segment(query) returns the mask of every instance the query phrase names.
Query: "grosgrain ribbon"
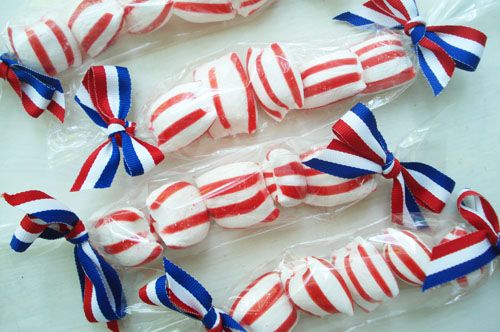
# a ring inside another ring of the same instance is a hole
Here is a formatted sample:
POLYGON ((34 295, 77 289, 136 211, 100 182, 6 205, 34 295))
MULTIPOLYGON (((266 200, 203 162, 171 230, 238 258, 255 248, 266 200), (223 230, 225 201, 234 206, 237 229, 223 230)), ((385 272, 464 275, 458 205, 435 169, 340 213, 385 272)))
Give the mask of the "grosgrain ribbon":
POLYGON ((93 152, 84 163, 71 191, 94 188, 109 188, 112 183, 120 162, 120 147, 122 148, 125 170, 130 176, 139 176, 151 170, 164 159, 164 155, 158 148, 135 137, 135 123, 126 121, 131 105, 131 79, 127 68, 114 66, 94 66, 88 70, 75 97, 76 101, 96 125, 104 129, 108 135, 108 139, 93 152))
POLYGON ((212 302, 212 298, 206 290, 196 279, 176 265, 164 257, 164 263, 165 275, 160 277, 144 286, 139 290, 139 295, 142 301, 151 305, 164 306, 170 309, 195 319, 201 321, 207 331, 214 332, 245 331, 245 329, 229 315, 213 307, 212 302))
POLYGON ((490 203, 482 196, 478 193, 472 190, 466 189, 460 195, 457 201, 457 208, 461 215, 468 223, 474 227, 477 231, 439 245, 433 248, 431 256, 431 261, 426 272, 426 278, 423 285, 424 290, 443 284, 464 276, 481 268, 489 263, 500 254, 500 226, 498 217, 490 203))
POLYGON ((435 95, 439 94, 447 85, 454 73, 455 68, 470 71, 475 71, 480 61, 487 39, 486 35, 475 29, 464 26, 443 25, 439 26, 428 26, 419 15, 418 9, 414 0, 371 0, 352 10, 338 15, 334 19, 347 22, 356 26, 362 26, 374 24, 388 28, 402 30, 410 37, 414 45, 420 66, 435 95))
POLYGON ((360 103, 355 106, 333 125, 333 131, 337 138, 334 138, 326 149, 316 156, 304 162, 304 164, 319 171, 343 178, 351 179, 372 174, 382 174, 385 178, 393 180, 392 197, 392 206, 393 222, 401 224, 411 220, 415 227, 427 227, 426 222, 420 211, 419 205, 437 213, 441 212, 455 186, 455 182, 450 178, 436 169, 426 164, 414 162, 399 162, 389 150, 385 141, 378 129, 375 117, 369 108, 360 103))
POLYGON ((8 82, 12 88, 19 97, 26 112, 33 118, 37 118, 46 110, 53 114, 60 122, 64 122, 65 112, 65 102, 63 89, 59 80, 55 78, 42 74, 20 64, 8 54, 6 53, 0 55, 0 77, 8 82))
POLYGON ((118 274, 91 245, 88 241, 89 237, 84 225, 77 215, 55 199, 43 192, 34 190, 11 195, 2 194, 8 204, 21 210, 26 213, 20 224, 16 229, 10 244, 12 249, 17 252, 24 252, 38 237, 49 240, 55 240, 63 237, 74 245, 74 255, 82 292, 84 313, 89 322, 107 322, 111 331, 118 331, 117 321, 124 317, 126 304, 124 295, 118 274))

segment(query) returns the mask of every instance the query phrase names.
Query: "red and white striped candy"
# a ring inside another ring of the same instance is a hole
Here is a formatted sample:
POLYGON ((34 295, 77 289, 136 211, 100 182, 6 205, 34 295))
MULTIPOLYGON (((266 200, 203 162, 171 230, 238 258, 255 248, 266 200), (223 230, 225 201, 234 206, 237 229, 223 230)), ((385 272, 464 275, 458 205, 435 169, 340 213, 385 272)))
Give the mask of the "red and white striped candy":
POLYGON ((304 169, 299 156, 293 152, 286 149, 278 148, 267 152, 266 159, 263 164, 264 176, 267 188, 275 201, 284 207, 291 207, 301 204, 305 197, 307 192, 306 179, 304 175, 304 169))
POLYGON ((209 133, 212 137, 217 138, 234 135, 242 133, 250 134, 254 133, 257 127, 257 113, 254 93, 243 65, 238 55, 234 52, 226 55, 197 69, 194 74, 194 80, 203 82, 205 86, 211 90, 214 107, 217 113, 217 118, 213 125, 209 128, 209 133))
POLYGON ((303 107, 304 95, 304 90, 302 81, 298 67, 291 57, 290 54, 282 44, 278 43, 274 43, 263 49, 249 49, 247 55, 247 68, 250 79, 258 100, 260 104, 269 116, 278 121, 281 121, 290 109, 299 109, 303 107))
POLYGON ((80 45, 83 51, 90 56, 94 57, 98 55, 114 42, 120 31, 123 25, 124 19, 124 9, 116 0, 83 0, 78 5, 73 12, 68 22, 68 26, 80 45))
POLYGON ((151 193, 147 199, 146 203, 151 217, 154 220, 155 230, 167 247, 174 249, 185 248, 201 242, 207 235, 210 227, 210 222, 207 209, 197 188, 188 182, 179 181, 166 184, 151 193))
MULTIPOLYGON (((482 268, 466 275, 466 276, 461 277, 452 282, 454 284, 461 288, 467 288, 479 282, 486 270, 483 266, 482 268)), ((455 226, 438 244, 442 244, 463 236, 464 236, 470 233, 467 230, 459 226, 455 226)))
POLYGON ((277 331, 284 332, 291 331, 297 322, 298 318, 297 312, 288 298, 282 286, 279 273, 275 272, 270 272, 261 276, 248 285, 237 297, 230 310, 230 315, 244 326, 249 328, 252 332, 262 332, 277 331))
POLYGON ((241 162, 224 165, 214 169, 200 176, 196 179, 196 183, 199 188, 206 205, 212 218, 221 226, 227 228, 243 228, 264 222, 270 222, 275 220, 279 215, 279 211, 276 207, 265 185, 264 179, 258 164, 251 162, 241 162))
POLYGON ((204 23, 224 21, 233 19, 236 15, 236 11, 233 7, 231 0, 175 0, 174 9, 174 14, 179 17, 187 21, 194 23, 204 23))
POLYGON ((309 109, 316 108, 331 104, 337 101, 351 97, 362 92, 366 87, 363 77, 363 71, 358 56, 347 50, 340 50, 321 57, 303 65, 301 69, 301 75, 304 86, 304 102, 303 109, 309 109))
POLYGON ((353 304, 351 296, 346 284, 342 277, 331 263, 323 259, 310 256, 297 263, 292 274, 285 282, 285 290, 293 304, 302 311, 312 315, 321 317, 337 313, 344 313, 348 315, 353 315, 353 304))
POLYGON ((105 216, 98 219, 91 229, 91 237, 92 241, 102 252, 106 254, 115 262, 124 266, 140 266, 148 263, 156 259, 162 254, 163 250, 162 246, 156 242, 155 238, 151 232, 149 224, 142 212, 134 208, 124 208, 110 213, 105 216))
POLYGON ((364 80, 367 86, 365 93, 373 93, 378 92, 399 86, 412 80, 416 75, 414 67, 412 62, 408 55, 400 38, 394 34, 386 33, 381 35, 371 38, 351 48, 352 51, 359 56, 364 72, 364 80))
POLYGON ((384 245, 383 254, 386 261, 395 275, 400 279, 412 285, 421 286, 425 280, 427 267, 430 262, 431 251, 428 247, 418 236, 411 232, 406 230, 399 231, 391 228, 387 229, 385 238, 386 244, 384 245))
POLYGON ((395 278, 386 262, 374 245, 361 238, 357 238, 353 243, 346 248, 335 253, 334 252, 333 263, 338 272, 342 275, 355 302, 362 310, 369 312, 373 310, 381 303, 398 295, 399 289, 395 278))
POLYGON ((205 133, 215 120, 216 114, 213 108, 210 93, 201 82, 194 82, 179 85, 157 99, 150 108, 149 113, 149 119, 150 129, 156 137, 158 145, 163 151, 168 152, 177 150, 193 142, 205 133))
MULTIPOLYGON (((304 201, 307 205, 323 207, 331 207, 349 203, 359 200, 365 197, 375 190, 376 186, 376 182, 372 176, 365 176, 353 179, 345 179, 321 172, 303 165, 307 184, 307 194, 304 201)), ((322 148, 319 149, 307 152, 301 155, 302 162, 311 158, 324 149, 322 148)))
POLYGON ((149 33, 157 30, 164 26, 168 22, 172 15, 174 2, 173 0, 131 0, 125 7, 125 20, 128 33, 137 34, 149 33))
POLYGON ((274 0, 233 0, 233 3, 234 7, 239 15, 246 17, 252 15, 265 5, 274 0))
POLYGON ((7 29, 10 47, 23 64, 36 70, 53 76, 66 70, 71 67, 77 67, 81 65, 82 59, 80 49, 71 32, 64 23, 59 22, 55 19, 49 18, 45 18, 30 26, 9 26, 7 29))

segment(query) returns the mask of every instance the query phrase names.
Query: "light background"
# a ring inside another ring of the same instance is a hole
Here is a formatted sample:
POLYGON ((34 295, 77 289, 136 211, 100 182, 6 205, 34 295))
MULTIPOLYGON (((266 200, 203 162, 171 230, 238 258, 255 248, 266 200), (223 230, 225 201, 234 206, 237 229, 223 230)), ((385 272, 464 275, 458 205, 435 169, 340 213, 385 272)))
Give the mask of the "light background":
MULTIPOLYGON (((499 110, 500 90, 498 82, 500 45, 498 26, 500 15, 498 8, 474 11, 468 10, 469 18, 481 14, 470 24, 489 35, 487 50, 477 72, 473 74, 458 71, 447 90, 435 99, 422 76, 402 96, 375 112, 380 126, 390 146, 395 146, 414 129, 422 127, 433 118, 433 126, 427 139, 414 154, 440 168, 457 180, 457 189, 469 186, 481 192, 500 210, 500 199, 498 167, 500 160, 499 136, 500 120, 499 110)), ((104 330, 102 325, 89 325, 82 316, 80 295, 70 245, 62 242, 51 243, 41 240, 22 255, 11 253, 8 242, 21 213, 2 203, 0 207, 0 331, 77 331, 104 330)), ((348 8, 355 1, 339 0, 279 0, 277 4, 254 20, 176 44, 158 46, 154 52, 146 50, 117 63, 102 59, 104 63, 129 66, 133 76, 136 107, 144 102, 161 79, 174 74, 199 57, 241 41, 304 40, 311 36, 334 36, 344 31, 329 20, 333 15, 348 8)), ((68 189, 83 159, 83 155, 75 161, 55 163, 53 167, 48 166, 47 138, 49 125, 53 125, 49 116, 43 116, 38 120, 32 120, 24 113, 16 96, 6 84, 2 84, 3 92, 0 103, 1 124, 0 143, 2 154, 0 161, 0 190, 11 193, 34 188, 47 191, 68 204, 84 219, 97 209, 121 197, 131 186, 138 185, 141 181, 117 181, 111 190, 68 194, 68 189)), ((284 248, 294 243, 354 229, 386 215, 388 210, 389 185, 385 182, 378 191, 364 201, 335 217, 334 223, 325 227, 291 228, 265 234, 260 237, 202 253, 188 259, 183 254, 173 253, 169 255, 199 277, 213 294, 218 304, 224 305, 225 290, 266 260, 273 258, 284 248)), ((455 304, 436 309, 423 309, 361 327, 357 331, 496 331, 499 325, 500 279, 497 272, 489 281, 455 304)), ((159 310, 143 317, 155 322, 150 325, 123 325, 131 330, 191 330, 199 325, 184 321, 172 324, 179 317, 159 310)), ((0 26, 18 15, 34 15, 29 11, 23 11, 24 5, 47 7, 54 1, 6 0, 0 2, 0 26)), ((303 323, 297 330, 335 330, 335 318, 331 318, 332 325, 319 324, 313 319, 302 319, 303 323)), ((432 6, 433 1, 420 1, 422 12, 432 6)), ((461 1, 471 6, 495 1, 461 1)), ((211 235, 210 241, 214 243, 218 240, 211 235)), ((397 309, 397 299, 393 307, 397 309)))

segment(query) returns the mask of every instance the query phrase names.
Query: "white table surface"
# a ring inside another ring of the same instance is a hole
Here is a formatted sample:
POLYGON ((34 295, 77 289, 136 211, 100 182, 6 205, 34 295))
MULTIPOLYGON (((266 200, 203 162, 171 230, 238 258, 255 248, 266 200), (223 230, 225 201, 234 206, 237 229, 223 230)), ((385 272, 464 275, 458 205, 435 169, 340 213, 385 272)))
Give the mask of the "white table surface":
MULTIPOLYGON (((498 26, 500 11, 498 6, 488 10, 467 12, 469 17, 479 16, 470 24, 488 34, 489 38, 486 52, 476 74, 458 71, 447 89, 436 99, 421 76, 402 96, 376 111, 380 127, 390 146, 395 146, 414 129, 425 127, 425 123, 434 118, 427 139, 413 155, 442 169, 457 181, 457 189, 469 186, 481 192, 500 210, 500 197, 498 167, 500 160, 499 138, 500 118, 500 87, 498 83, 500 44, 498 26)), ((87 323, 82 313, 80 293, 70 245, 62 241, 48 242, 41 239, 24 254, 13 254, 8 245, 15 226, 23 214, 1 202, 0 207, 0 331, 104 331, 103 325, 87 323)), ((303 39, 313 35, 326 36, 342 30, 329 20, 333 15, 348 8, 354 0, 282 0, 256 19, 227 29, 129 58, 116 64, 129 66, 134 76, 136 105, 147 100, 148 92, 160 79, 176 73, 187 63, 195 61, 200 54, 207 54, 241 41, 266 41, 303 39)), ((0 101, 1 129, 0 191, 12 193, 29 189, 45 190, 65 202, 85 220, 97 209, 112 202, 140 181, 116 181, 112 189, 68 194, 68 189, 83 159, 48 167, 47 134, 51 116, 44 116, 34 121, 24 113, 17 98, 8 86, 2 82, 3 94, 0 101)), ((336 216, 334 222, 314 228, 302 225, 283 229, 211 250, 203 250, 218 241, 218 233, 211 234, 204 247, 181 253, 168 252, 169 256, 197 276, 213 294, 217 305, 224 306, 227 289, 261 264, 278 255, 282 249, 295 243, 349 231, 385 216, 388 211, 390 185, 384 181, 378 191, 362 202, 336 216)), ((490 280, 457 303, 439 308, 425 308, 360 327, 358 331, 492 331, 499 330, 500 278, 496 272, 490 280)), ((123 330, 166 331, 193 330, 198 324, 183 322, 175 324, 180 316, 158 309, 154 312, 141 314, 136 311, 122 324, 123 330)), ((23 4, 48 6, 53 0, 5 0, 0 2, 0 26, 20 13, 23 4)), ((298 331, 321 331, 340 330, 333 317, 325 323, 309 318, 302 318, 298 331)), ((144 275, 131 273, 125 282, 135 279, 131 284, 145 283, 144 275)), ((423 13, 434 1, 419 0, 423 13)), ((462 3, 495 3, 491 0, 464 1, 462 3)), ((453 214, 453 202, 448 210, 453 214)))

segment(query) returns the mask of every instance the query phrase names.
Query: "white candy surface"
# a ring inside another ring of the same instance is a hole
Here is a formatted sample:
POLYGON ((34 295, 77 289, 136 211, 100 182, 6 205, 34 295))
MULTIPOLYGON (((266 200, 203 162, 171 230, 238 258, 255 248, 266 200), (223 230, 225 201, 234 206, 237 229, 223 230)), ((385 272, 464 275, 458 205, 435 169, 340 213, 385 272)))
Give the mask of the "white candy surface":
POLYGON ((155 223, 156 232, 160 237, 167 247, 174 249, 186 248, 200 242, 207 236, 210 226, 210 222, 207 209, 197 188, 188 182, 180 181, 166 184, 151 193, 147 199, 146 203, 150 214, 155 223))
POLYGON ((187 21, 194 23, 205 23, 232 20, 236 15, 236 11, 233 7, 231 0, 175 0, 174 9, 174 14, 179 17, 187 21))
POLYGON ((248 285, 237 297, 233 303, 230 310, 230 315, 244 326, 255 332, 263 332, 276 331, 287 332, 292 330, 296 323, 298 318, 296 310, 290 302, 282 286, 279 274, 275 271, 261 276, 248 285))
POLYGON ((196 183, 208 208, 211 217, 221 226, 227 228, 243 228, 258 224, 262 222, 270 222, 275 220, 279 215, 279 211, 276 207, 265 185, 264 179, 258 164, 251 162, 239 162, 218 167, 196 178, 196 183))
POLYGON ((56 19, 48 17, 41 20, 30 26, 8 26, 7 31, 7 35, 10 47, 23 64, 36 70, 47 74, 53 76, 70 68, 80 66, 82 62, 81 52, 77 42, 68 28, 65 23, 61 22, 56 19))
POLYGON ((173 13, 174 0, 131 0, 125 7, 125 16, 127 31, 133 34, 138 34, 149 33, 157 30, 164 26, 170 19, 173 13))

